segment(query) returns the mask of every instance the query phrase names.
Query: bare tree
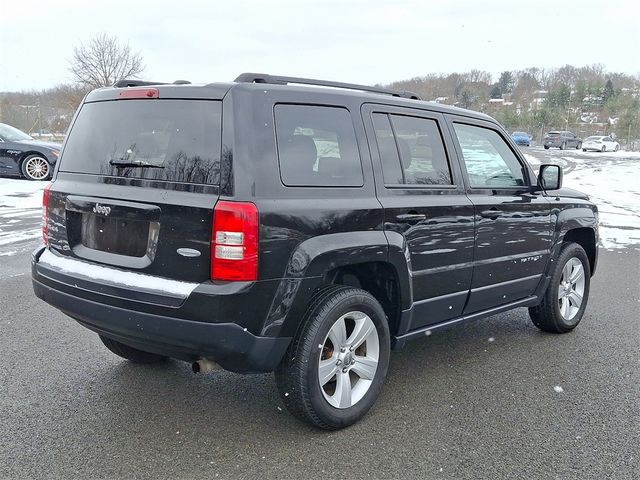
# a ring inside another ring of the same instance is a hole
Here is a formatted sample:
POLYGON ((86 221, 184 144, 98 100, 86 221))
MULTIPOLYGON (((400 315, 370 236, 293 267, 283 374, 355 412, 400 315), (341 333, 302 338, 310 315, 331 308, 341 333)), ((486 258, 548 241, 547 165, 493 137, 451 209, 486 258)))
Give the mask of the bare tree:
POLYGON ((94 88, 109 86, 122 79, 136 77, 144 70, 143 60, 140 54, 132 51, 128 44, 121 44, 116 37, 112 37, 104 33, 100 33, 90 41, 88 45, 81 44, 79 47, 75 47, 70 69, 77 82, 87 87, 94 88))

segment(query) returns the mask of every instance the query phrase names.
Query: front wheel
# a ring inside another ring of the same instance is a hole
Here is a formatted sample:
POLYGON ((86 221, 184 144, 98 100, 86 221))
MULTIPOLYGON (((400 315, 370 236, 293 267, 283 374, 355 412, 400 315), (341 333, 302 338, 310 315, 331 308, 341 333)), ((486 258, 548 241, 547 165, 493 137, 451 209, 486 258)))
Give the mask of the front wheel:
POLYGON ((549 146, 545 145, 544 148, 546 150, 550 149, 549 148, 549 146))
POLYGON ((579 245, 575 243, 566 243, 562 248, 553 271, 549 285, 541 303, 537 306, 529 308, 529 313, 534 325, 544 331, 554 333, 565 333, 574 329, 579 323, 584 313, 587 303, 590 286, 590 264, 585 250, 579 245))
POLYGON ((615 152, 619 151, 619 145, 616 145, 614 149, 615 152))
POLYGON ((33 154, 24 159, 21 165, 21 170, 22 174, 26 179, 34 181, 46 180, 50 178, 52 169, 51 166, 43 156, 37 154, 33 154))
POLYGON ((584 148, 583 147, 582 151, 585 152, 588 150, 584 148))
POLYGON ((606 152, 606 146, 603 145, 601 149, 601 152, 606 152))
POLYGON ((347 427, 362 418, 372 406, 380 393, 387 372, 390 352, 390 335, 384 311, 378 301, 366 291, 345 286, 332 286, 323 289, 314 297, 288 351, 275 372, 276 383, 283 402, 290 413, 315 427, 331 430, 347 427))

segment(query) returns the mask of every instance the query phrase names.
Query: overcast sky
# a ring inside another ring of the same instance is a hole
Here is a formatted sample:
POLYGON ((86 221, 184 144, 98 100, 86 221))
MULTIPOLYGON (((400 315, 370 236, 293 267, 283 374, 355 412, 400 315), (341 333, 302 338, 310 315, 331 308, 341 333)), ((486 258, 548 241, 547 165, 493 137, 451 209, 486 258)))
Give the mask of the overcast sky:
POLYGON ((496 77, 502 71, 534 66, 548 68, 570 64, 577 66, 602 62, 608 70, 640 74, 640 12, 635 1, 578 1, 574 2, 505 0, 483 2, 470 0, 386 1, 298 1, 142 0, 2 0, 0 10, 0 91, 39 89, 72 80, 68 68, 74 45, 87 42, 99 31, 114 35, 142 54, 146 67, 143 78, 164 81, 183 79, 199 82, 231 80, 244 71, 311 77, 367 84, 382 83, 438 72, 468 71, 475 68, 489 71, 496 77))

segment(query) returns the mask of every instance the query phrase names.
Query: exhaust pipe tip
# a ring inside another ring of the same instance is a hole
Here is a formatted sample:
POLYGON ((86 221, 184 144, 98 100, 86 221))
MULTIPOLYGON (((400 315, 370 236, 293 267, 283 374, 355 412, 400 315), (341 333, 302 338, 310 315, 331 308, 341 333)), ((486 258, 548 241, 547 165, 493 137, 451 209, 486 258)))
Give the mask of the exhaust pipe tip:
POLYGON ((215 362, 208 359, 203 358, 192 363, 192 370, 194 374, 201 373, 206 373, 217 370, 222 368, 215 362))

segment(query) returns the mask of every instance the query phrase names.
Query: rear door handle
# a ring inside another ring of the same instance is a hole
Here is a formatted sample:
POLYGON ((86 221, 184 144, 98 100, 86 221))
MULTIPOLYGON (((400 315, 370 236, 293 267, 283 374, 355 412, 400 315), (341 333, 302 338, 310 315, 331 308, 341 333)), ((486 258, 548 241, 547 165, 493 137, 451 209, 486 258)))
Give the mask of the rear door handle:
POLYGON ((424 214, 413 213, 409 213, 407 214, 401 214, 396 216, 396 219, 401 222, 410 223, 416 223, 426 219, 426 215, 424 214))
POLYGON ((482 211, 480 216, 491 219, 496 219, 501 216, 503 212, 494 207, 488 210, 482 211))

